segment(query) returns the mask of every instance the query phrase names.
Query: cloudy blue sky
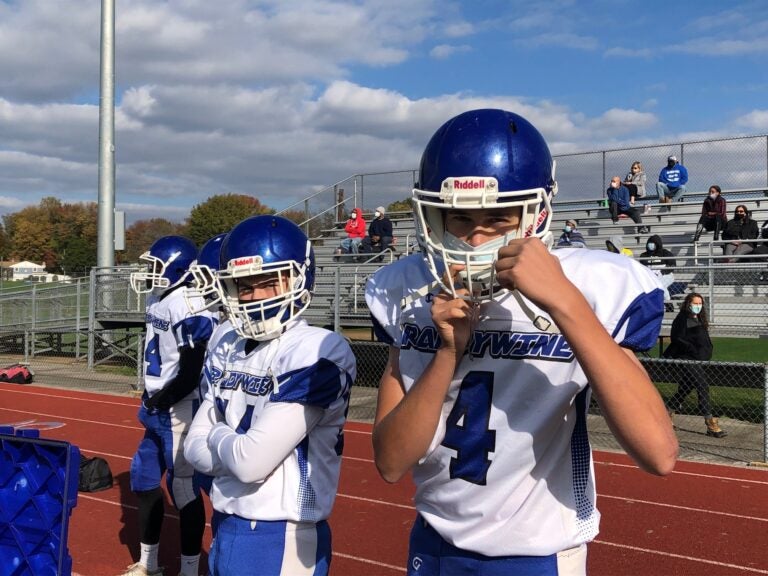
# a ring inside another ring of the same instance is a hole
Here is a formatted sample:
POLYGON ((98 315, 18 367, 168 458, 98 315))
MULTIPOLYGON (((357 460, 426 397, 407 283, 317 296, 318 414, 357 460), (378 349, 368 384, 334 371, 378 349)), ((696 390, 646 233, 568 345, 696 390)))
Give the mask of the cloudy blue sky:
MULTIPOLYGON (((215 193, 247 193, 278 210, 350 174, 414 168, 429 136, 446 119, 466 109, 490 106, 510 109, 527 117, 542 131, 555 153, 768 132, 768 1, 744 1, 498 0, 439 1, 435 0, 116 0, 117 158, 116 206, 132 221, 157 215, 181 221, 192 207, 215 193)), ((99 52, 100 1, 94 0, 0 0, 0 214, 12 212, 50 195, 69 202, 97 200, 99 52)))

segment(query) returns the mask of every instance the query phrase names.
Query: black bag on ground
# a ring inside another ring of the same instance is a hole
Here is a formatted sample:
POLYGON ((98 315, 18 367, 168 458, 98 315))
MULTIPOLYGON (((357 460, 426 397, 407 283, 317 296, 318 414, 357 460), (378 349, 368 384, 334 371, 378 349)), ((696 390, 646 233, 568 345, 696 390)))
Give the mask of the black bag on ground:
POLYGON ((30 384, 33 380, 33 373, 26 365, 17 363, 1 368, 0 369, 0 381, 4 382, 22 384, 30 384))
POLYGON ((87 458, 81 454, 79 468, 79 479, 78 490, 82 492, 95 492, 107 489, 113 487, 113 477, 108 462, 104 459, 100 457, 87 458))

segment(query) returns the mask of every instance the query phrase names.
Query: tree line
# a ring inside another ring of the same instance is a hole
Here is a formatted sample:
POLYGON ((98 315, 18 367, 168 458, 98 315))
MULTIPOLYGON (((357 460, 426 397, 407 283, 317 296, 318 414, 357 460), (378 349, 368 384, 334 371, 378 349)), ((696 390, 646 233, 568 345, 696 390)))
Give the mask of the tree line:
MULTIPOLYGON (((48 272, 76 277, 87 275, 96 262, 97 244, 97 203, 66 203, 54 197, 46 197, 36 206, 29 206, 17 212, 3 215, 0 230, 0 260, 29 261, 43 264, 48 272)), ((140 255, 147 250, 156 239, 166 235, 184 235, 193 240, 199 247, 213 236, 228 231, 237 223, 249 216, 275 213, 273 209, 264 205, 256 198, 240 194, 215 195, 193 207, 188 218, 183 223, 172 222, 164 218, 154 218, 135 221, 126 229, 125 242, 126 249, 115 253, 115 264, 136 264, 140 255)), ((305 219, 303 212, 296 211, 282 214, 299 224, 305 219)))

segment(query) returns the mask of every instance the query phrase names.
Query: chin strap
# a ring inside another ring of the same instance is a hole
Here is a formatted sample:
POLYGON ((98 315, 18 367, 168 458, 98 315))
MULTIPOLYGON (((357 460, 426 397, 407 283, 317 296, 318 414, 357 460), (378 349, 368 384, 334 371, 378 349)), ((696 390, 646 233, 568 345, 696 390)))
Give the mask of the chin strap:
POLYGON ((511 293, 519 305, 522 310, 536 328, 543 332, 554 334, 559 334, 561 333, 553 321, 543 316, 537 315, 524 299, 518 290, 513 290, 511 293))
POLYGON ((402 298, 401 303, 401 308, 404 309, 406 308, 418 299, 422 298, 428 294, 433 290, 441 284, 437 281, 433 281, 402 298))

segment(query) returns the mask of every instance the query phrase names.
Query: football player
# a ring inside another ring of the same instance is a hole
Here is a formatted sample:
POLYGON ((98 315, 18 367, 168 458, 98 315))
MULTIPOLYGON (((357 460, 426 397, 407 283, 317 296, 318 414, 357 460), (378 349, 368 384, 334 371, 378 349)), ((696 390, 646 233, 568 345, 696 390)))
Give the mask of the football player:
POLYGON ((356 375, 356 362, 348 342, 339 334, 308 325, 300 316, 310 303, 315 273, 314 255, 309 240, 295 223, 278 216, 261 215, 246 219, 232 229, 221 246, 221 267, 217 275, 218 294, 233 329, 210 346, 204 369, 208 392, 184 445, 185 455, 198 471, 215 476, 210 494, 214 512, 214 539, 209 555, 209 570, 213 576, 327 575, 331 559, 330 529, 327 520, 336 496, 343 443, 343 431, 351 387, 356 375))
POLYGON ((139 258, 147 263, 147 270, 131 274, 132 289, 139 294, 146 293, 146 329, 144 357, 144 391, 138 417, 145 429, 145 433, 132 460, 130 473, 132 490, 137 493, 139 502, 140 560, 126 569, 125 576, 154 576, 164 574, 158 564, 158 552, 164 513, 164 497, 160 486, 164 473, 168 491, 179 514, 181 545, 181 576, 197 576, 205 519, 204 507, 192 466, 183 458, 183 442, 201 399, 198 386, 206 347, 216 321, 214 314, 204 310, 204 303, 200 297, 190 300, 198 313, 192 314, 187 306, 188 270, 198 254, 193 241, 181 236, 167 236, 159 239, 139 258))
POLYGON ((586 570, 586 545, 598 532, 592 457, 585 425, 592 392, 618 442, 643 469, 662 476, 673 469, 678 447, 664 404, 633 352, 655 345, 663 313, 663 291, 654 276, 637 262, 602 251, 565 248, 550 252, 552 199, 556 192, 553 161, 546 143, 536 128, 521 116, 507 111, 484 109, 463 113, 445 123, 426 145, 413 195, 416 229, 422 251, 380 269, 368 282, 365 294, 379 338, 390 344, 389 362, 381 378, 373 435, 375 462, 383 478, 393 483, 412 470, 417 489, 415 500, 418 516, 411 533, 407 574, 426 576, 459 574, 582 575, 586 570))

